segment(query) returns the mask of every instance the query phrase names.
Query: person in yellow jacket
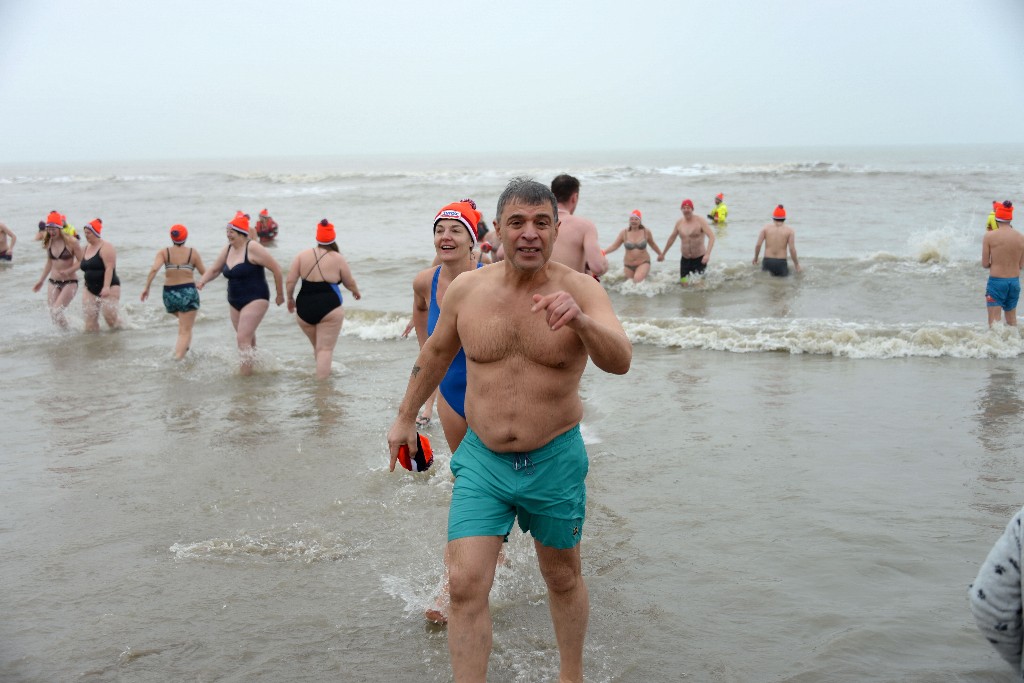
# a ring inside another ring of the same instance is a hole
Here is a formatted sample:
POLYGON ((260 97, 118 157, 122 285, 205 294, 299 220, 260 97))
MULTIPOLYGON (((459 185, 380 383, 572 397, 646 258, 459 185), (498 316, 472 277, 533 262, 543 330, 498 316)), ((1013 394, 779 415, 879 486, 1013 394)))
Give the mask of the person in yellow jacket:
POLYGON ((707 216, 714 224, 725 224, 728 212, 728 208, 724 203, 724 195, 720 192, 715 198, 715 206, 707 216))
POLYGON ((989 231, 998 230, 998 224, 996 220, 996 208, 999 203, 1000 202, 994 201, 992 203, 992 210, 988 216, 986 226, 986 230, 989 231))

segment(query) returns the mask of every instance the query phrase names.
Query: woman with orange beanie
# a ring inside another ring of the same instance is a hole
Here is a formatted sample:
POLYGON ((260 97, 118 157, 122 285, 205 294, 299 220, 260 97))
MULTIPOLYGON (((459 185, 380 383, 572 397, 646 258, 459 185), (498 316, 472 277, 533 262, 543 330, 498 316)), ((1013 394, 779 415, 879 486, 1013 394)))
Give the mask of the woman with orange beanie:
POLYGON ((33 287, 33 292, 38 292, 42 287, 44 282, 49 281, 48 302, 52 321, 62 329, 68 329, 66 310, 78 290, 77 270, 83 255, 83 250, 73 230, 63 228, 65 224, 64 216, 53 210, 41 225, 43 232, 43 247, 47 254, 44 268, 39 280, 33 287))
POLYGON ((663 260, 663 252, 655 242, 651 231, 642 224, 642 215, 639 209, 631 211, 627 227, 621 231, 614 242, 605 251, 606 255, 613 252, 620 246, 625 246, 625 254, 623 264, 625 278, 637 283, 644 281, 649 273, 651 266, 651 258, 647 249, 648 245, 658 254, 659 260, 663 260))
POLYGON ((279 307, 284 301, 283 278, 280 266, 265 247, 250 238, 249 216, 239 211, 226 227, 227 245, 218 256, 214 263, 197 284, 197 289, 201 292, 206 283, 223 273, 228 282, 227 294, 232 324, 236 332, 236 342, 241 355, 240 371, 242 375, 251 375, 255 360, 256 330, 269 308, 270 294, 264 269, 269 268, 273 275, 277 292, 276 303, 279 307))
POLYGON ((165 278, 163 290, 163 301, 166 311, 178 319, 178 332, 174 355, 175 360, 181 360, 190 348, 194 323, 200 307, 200 298, 194 279, 194 271, 198 270, 201 277, 206 271, 198 251, 184 246, 188 236, 188 229, 181 224, 170 227, 170 236, 173 245, 157 252, 144 288, 140 296, 140 301, 146 301, 149 295, 150 287, 158 271, 163 268, 165 272, 165 278))
POLYGON ((100 312, 110 328, 120 328, 122 323, 118 312, 121 286, 116 270, 116 250, 113 245, 102 238, 103 223, 99 217, 83 226, 87 243, 80 266, 85 284, 85 291, 82 297, 86 331, 98 331, 100 312))
POLYGON ((357 300, 361 299, 361 294, 347 262, 337 247, 335 226, 324 217, 316 227, 315 246, 299 253, 289 267, 286 285, 288 310, 297 314, 298 325, 313 345, 316 364, 316 375, 318 379, 326 379, 331 373, 333 352, 344 321, 343 297, 339 285, 343 285, 357 300), (294 290, 301 273, 302 284, 298 296, 294 297, 294 290))

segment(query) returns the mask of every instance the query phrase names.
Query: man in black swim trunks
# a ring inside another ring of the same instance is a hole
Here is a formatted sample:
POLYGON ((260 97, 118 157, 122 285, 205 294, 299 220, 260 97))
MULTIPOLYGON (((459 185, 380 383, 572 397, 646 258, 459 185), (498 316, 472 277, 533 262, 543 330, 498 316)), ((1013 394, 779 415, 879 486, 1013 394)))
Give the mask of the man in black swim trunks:
POLYGON ((797 272, 801 272, 795 245, 795 234, 792 228, 784 225, 786 214, 784 207, 780 203, 773 212, 773 222, 764 226, 760 233, 756 244, 753 264, 757 265, 762 244, 765 244, 765 256, 761 269, 770 272, 772 276, 785 276, 789 274, 788 265, 786 258, 788 251, 797 272))
POLYGON ((16 235, 10 230, 6 224, 0 222, 0 261, 12 261, 13 249, 17 239, 16 235))
POLYGON ((686 284, 691 273, 703 273, 709 260, 711 252, 715 243, 715 235, 704 218, 694 214, 694 205, 691 199, 684 199, 681 204, 682 217, 677 221, 658 261, 662 261, 678 235, 682 254, 680 264, 680 284, 686 284), (705 247, 705 237, 707 242, 705 247))

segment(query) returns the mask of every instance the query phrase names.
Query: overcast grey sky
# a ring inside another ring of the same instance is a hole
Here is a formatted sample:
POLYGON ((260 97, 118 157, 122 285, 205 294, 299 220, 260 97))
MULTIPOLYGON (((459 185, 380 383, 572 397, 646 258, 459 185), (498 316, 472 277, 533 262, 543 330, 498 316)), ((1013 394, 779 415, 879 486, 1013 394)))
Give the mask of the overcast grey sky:
POLYGON ((659 149, 765 146, 1024 142, 1024 0, 695 0, 560 2, 290 0, 173 0, 0 0, 0 162, 76 160, 245 157, 421 152, 659 149))

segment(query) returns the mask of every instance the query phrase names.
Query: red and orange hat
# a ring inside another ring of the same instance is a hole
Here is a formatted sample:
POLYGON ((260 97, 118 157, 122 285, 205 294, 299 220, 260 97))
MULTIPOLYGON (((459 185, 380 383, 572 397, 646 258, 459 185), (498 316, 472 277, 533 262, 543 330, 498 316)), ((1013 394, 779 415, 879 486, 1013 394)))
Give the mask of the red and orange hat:
POLYGON ((635 209, 630 213, 630 217, 635 217, 639 220, 642 220, 642 213, 639 209, 635 209))
POLYGON ((1012 220, 1013 210, 1012 202, 1008 200, 994 206, 995 218, 997 222, 1007 223, 1012 220))
POLYGON ((97 218, 83 226, 88 230, 94 233, 98 238, 101 234, 103 227, 101 218, 97 218))
POLYGON ((690 199, 684 199, 681 204, 681 209, 690 208, 692 211, 694 208, 694 202, 690 199))
POLYGON ((268 211, 265 207, 264 209, 260 211, 259 215, 261 216, 268 217, 269 215, 268 211))
POLYGON ((328 245, 336 241, 336 235, 335 226, 329 222, 325 217, 317 224, 316 233, 316 240, 319 245, 328 245))
POLYGON ((240 211, 238 211, 233 219, 228 223, 228 227, 244 234, 248 235, 250 231, 249 216, 240 211))
POLYGON ((179 224, 175 224, 170 229, 170 236, 173 243, 178 245, 182 244, 187 240, 188 232, 186 226, 179 224))
POLYGON ((51 211, 48 215, 45 222, 45 227, 50 227, 63 228, 64 222, 64 216, 56 211, 51 211))
POLYGON ((440 220, 447 219, 457 220, 467 227, 472 239, 472 244, 475 246, 478 240, 477 225, 482 219, 480 212, 476 210, 475 205, 471 200, 464 200, 451 203, 442 208, 433 221, 432 227, 435 227, 440 220))
POLYGON ((415 454, 410 453, 409 447, 405 445, 399 446, 398 457, 399 463, 406 469, 415 472, 423 472, 430 468, 433 461, 433 457, 431 445, 427 436, 417 433, 417 450, 415 454))
POLYGON ((724 194, 722 193, 720 193, 716 195, 715 199, 718 200, 724 200, 724 194))
POLYGON ((772 216, 773 220, 782 221, 786 220, 786 212, 783 205, 779 204, 774 210, 772 216))

